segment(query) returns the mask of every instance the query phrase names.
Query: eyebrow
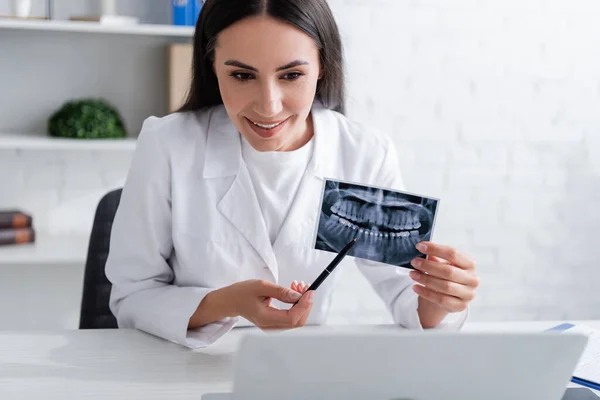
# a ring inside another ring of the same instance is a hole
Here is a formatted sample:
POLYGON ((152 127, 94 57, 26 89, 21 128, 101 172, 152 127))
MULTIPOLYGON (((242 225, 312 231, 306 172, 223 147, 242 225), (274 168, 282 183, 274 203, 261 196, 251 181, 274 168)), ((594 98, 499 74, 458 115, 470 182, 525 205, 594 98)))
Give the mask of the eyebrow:
MULTIPOLYGON (((251 66, 236 60, 227 60, 224 64, 228 66, 233 66, 250 70, 255 72, 259 72, 257 68, 251 66)), ((276 72, 288 69, 298 66, 303 65, 308 65, 309 63, 303 60, 295 60, 278 68, 277 68, 276 72)))

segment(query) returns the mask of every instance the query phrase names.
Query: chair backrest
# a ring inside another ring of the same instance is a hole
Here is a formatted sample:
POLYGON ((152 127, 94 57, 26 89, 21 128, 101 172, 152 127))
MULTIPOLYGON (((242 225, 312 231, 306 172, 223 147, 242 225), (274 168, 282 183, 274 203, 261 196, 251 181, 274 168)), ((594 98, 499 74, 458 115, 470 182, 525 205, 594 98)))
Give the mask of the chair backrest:
POLYGON ((103 196, 97 207, 90 237, 84 276, 79 329, 97 329, 118 328, 117 322, 109 307, 109 301, 111 289, 111 284, 105 274, 105 265, 108 255, 112 225, 120 200, 122 189, 118 188, 103 196))

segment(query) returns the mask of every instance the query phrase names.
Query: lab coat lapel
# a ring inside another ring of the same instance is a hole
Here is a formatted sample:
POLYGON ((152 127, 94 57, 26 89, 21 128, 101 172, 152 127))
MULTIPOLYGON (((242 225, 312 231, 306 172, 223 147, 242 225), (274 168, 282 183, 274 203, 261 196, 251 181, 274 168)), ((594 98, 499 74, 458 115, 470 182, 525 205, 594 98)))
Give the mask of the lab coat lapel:
POLYGON ((339 160, 337 151, 339 147, 339 127, 333 113, 317 101, 312 110, 314 133, 314 143, 313 154, 302 179, 296 195, 289 212, 275 241, 274 246, 276 252, 283 247, 292 246, 314 246, 317 224, 320 213, 320 204, 325 178, 337 178, 336 166, 339 160))
MULTIPOLYGON (((251 179, 241 154, 241 143, 239 133, 226 114, 224 108, 216 108, 211 117, 208 130, 203 174, 203 178, 223 178, 235 175, 233 182, 229 188, 218 203, 217 208, 244 237, 260 256, 271 271, 276 282, 278 278, 278 268, 277 263, 258 201, 251 179)), ((262 270, 264 266, 257 266, 262 270)))

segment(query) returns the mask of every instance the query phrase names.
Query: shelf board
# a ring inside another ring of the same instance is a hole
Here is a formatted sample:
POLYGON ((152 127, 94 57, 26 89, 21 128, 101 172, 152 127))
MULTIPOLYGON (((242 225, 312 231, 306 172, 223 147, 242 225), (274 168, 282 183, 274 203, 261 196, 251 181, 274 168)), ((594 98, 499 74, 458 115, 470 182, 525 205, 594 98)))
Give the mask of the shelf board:
POLYGON ((39 134, 25 133, 0 133, 0 150, 14 150, 18 149, 23 150, 100 150, 131 151, 135 149, 136 142, 136 138, 112 139, 79 139, 57 138, 39 134))
POLYGON ((23 30, 46 31, 79 32, 118 34, 149 36, 172 37, 180 37, 189 38, 193 37, 194 27, 190 26, 181 26, 154 24, 126 24, 121 25, 113 24, 102 24, 97 22, 58 20, 35 20, 11 18, 0 18, 0 29, 14 29, 23 30))
POLYGON ((89 237, 83 236, 53 236, 48 234, 36 233, 36 242, 28 244, 8 245, 0 246, 0 265, 16 265, 29 264, 33 265, 56 264, 77 264, 84 265, 86 260, 89 241, 89 237))

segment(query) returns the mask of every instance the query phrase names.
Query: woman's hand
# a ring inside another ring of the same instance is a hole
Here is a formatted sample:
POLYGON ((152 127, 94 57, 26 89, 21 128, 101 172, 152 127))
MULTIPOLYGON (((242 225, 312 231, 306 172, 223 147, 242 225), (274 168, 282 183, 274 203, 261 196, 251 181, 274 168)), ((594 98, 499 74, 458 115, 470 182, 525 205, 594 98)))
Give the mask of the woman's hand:
POLYGON ((411 265, 416 269, 409 274, 417 284, 412 288, 419 296, 434 304, 447 313, 464 311, 475 297, 480 281, 476 273, 476 264, 472 259, 451 247, 430 242, 421 242, 415 247, 422 253, 428 255, 428 259, 416 258, 411 261, 411 265))
POLYGON ((258 280, 246 280, 227 287, 227 293, 234 314, 241 316, 252 322, 261 329, 290 329, 300 327, 304 325, 310 313, 312 306, 313 291, 303 294, 307 287, 295 285, 290 289, 280 286, 268 281, 258 280), (283 302, 292 304, 299 300, 299 302, 288 310, 280 310, 270 306, 273 297, 283 302))
POLYGON ((291 285, 291 289, 301 294, 304 294, 309 287, 308 285, 307 285, 302 281, 299 282, 295 280, 291 285))

